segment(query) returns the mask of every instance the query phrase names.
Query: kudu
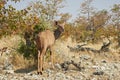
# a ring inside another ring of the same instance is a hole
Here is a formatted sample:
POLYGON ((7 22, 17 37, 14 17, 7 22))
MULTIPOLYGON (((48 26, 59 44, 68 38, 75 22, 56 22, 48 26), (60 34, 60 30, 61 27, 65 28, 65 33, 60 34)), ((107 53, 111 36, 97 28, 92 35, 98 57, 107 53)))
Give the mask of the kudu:
POLYGON ((55 22, 56 27, 57 25, 57 29, 53 30, 55 31, 46 30, 38 33, 37 37, 36 38, 36 43, 38 51, 38 75, 40 73, 42 76, 43 64, 43 58, 46 53, 47 49, 50 49, 50 55, 52 66, 54 69, 53 62, 53 58, 52 47, 55 42, 55 40, 59 38, 61 34, 64 30, 64 27, 65 23, 61 24, 57 24, 59 23, 56 21, 55 22))

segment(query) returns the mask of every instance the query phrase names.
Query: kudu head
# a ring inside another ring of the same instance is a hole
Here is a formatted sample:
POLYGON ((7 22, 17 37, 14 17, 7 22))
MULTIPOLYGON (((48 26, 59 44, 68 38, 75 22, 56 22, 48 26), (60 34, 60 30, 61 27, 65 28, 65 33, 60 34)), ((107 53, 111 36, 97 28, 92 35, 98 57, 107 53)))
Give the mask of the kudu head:
POLYGON ((64 28, 65 22, 61 24, 60 24, 56 21, 55 20, 55 24, 60 31, 63 32, 64 32, 64 28))
POLYGON ((60 24, 56 21, 55 20, 55 25, 57 28, 54 32, 55 39, 58 39, 62 32, 63 33, 64 32, 64 28, 65 22, 61 24, 60 24))

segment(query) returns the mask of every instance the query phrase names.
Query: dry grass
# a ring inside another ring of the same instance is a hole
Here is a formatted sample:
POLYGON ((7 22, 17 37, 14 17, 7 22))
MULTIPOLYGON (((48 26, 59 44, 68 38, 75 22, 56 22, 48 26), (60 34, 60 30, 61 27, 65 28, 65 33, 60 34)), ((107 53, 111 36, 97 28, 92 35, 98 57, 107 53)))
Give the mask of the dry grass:
POLYGON ((12 58, 11 57, 12 63, 15 67, 16 69, 21 68, 30 67, 28 66, 34 65, 34 60, 32 59, 29 60, 24 58, 21 54, 17 54, 15 52, 12 58))
MULTIPOLYGON (((54 52, 53 50, 54 56, 54 63, 61 63, 65 61, 65 60, 69 60, 73 58, 73 56, 78 57, 78 61, 79 59, 79 57, 83 55, 87 55, 91 56, 93 60, 99 60, 97 61, 104 59, 108 59, 106 60, 111 61, 117 59, 117 60, 120 59, 120 50, 114 49, 115 44, 112 44, 110 47, 111 50, 113 50, 107 53, 102 53, 99 55, 95 55, 94 53, 82 52, 74 53, 76 52, 70 52, 68 48, 67 47, 68 45, 73 47, 79 44, 82 44, 80 43, 73 42, 71 38, 69 38, 64 41, 60 40, 57 40, 54 46, 54 52)), ((35 65, 36 68, 37 64, 37 58, 36 60, 32 59, 28 59, 30 60, 24 58, 23 55, 19 54, 16 50, 12 51, 9 53, 13 56, 11 57, 10 58, 10 59, 12 63, 15 67, 15 69, 23 68, 27 68, 33 65, 35 65)), ((15 49, 17 48, 19 43, 22 39, 20 36, 7 36, 9 37, 5 37, 0 40, 0 48, 7 47, 9 47, 11 50, 11 48, 15 48, 15 49)), ((90 43, 85 46, 88 47, 96 49, 100 49, 100 48, 102 44, 102 42, 100 42, 96 44, 92 44, 90 43)), ((45 60, 44 64, 45 68, 49 68, 50 66, 49 64, 50 60, 49 55, 45 55, 47 56, 45 59, 45 60)), ((4 65, 5 60, 6 56, 4 54, 0 59, 0 65, 4 65)))
MULTIPOLYGON (((118 44, 112 40, 114 39, 111 39, 111 43, 112 42, 110 46, 110 52, 105 52, 98 54, 99 53, 87 52, 70 52, 70 51, 67 47, 68 45, 72 47, 75 47, 76 45, 80 45, 84 43, 79 43, 73 42, 71 38, 69 38, 64 41, 58 40, 55 45, 54 47, 55 51, 55 53, 60 55, 64 57, 66 57, 61 59, 69 60, 73 58, 74 56, 79 59, 79 57, 83 55, 87 55, 91 57, 92 59, 100 61, 101 60, 105 59, 109 61, 114 61, 115 59, 118 60, 120 59, 120 49, 116 49, 115 46, 118 44)), ((98 50, 99 50, 103 44, 103 42, 108 42, 108 40, 106 39, 101 40, 99 43, 94 44, 90 43, 88 43, 88 44, 83 47, 86 47, 92 48, 98 50)), ((60 57, 59 55, 58 57, 60 57)))
MULTIPOLYGON (((1 56, 0 61, 0 65, 4 65, 4 64, 6 57, 10 57, 9 58, 11 62, 14 66, 15 70, 17 69, 31 67, 29 66, 35 65, 36 68, 37 64, 37 59, 35 60, 31 58, 32 59, 27 59, 23 57, 23 55, 17 52, 17 50, 18 46, 21 41, 22 39, 23 41, 23 38, 17 35, 12 36, 14 35, 10 36, 4 37, 0 39, 0 48, 7 47, 10 49, 15 49, 11 51, 9 55, 5 55, 7 54, 5 52, 3 56, 1 56), (11 57, 8 56, 11 55, 11 57)), ((59 63, 63 62, 63 60, 62 56, 59 55, 61 54, 56 54, 54 51, 54 63, 59 63)), ((46 55, 45 60, 45 64, 44 65, 46 68, 49 67, 50 57, 49 55, 50 54, 46 55)))
POLYGON ((22 38, 18 35, 12 35, 10 36, 2 37, 0 40, 0 49, 4 47, 15 48, 17 47, 22 38))
POLYGON ((23 55, 19 54, 17 51, 18 46, 22 39, 23 41, 23 38, 18 35, 13 35, 5 37, 4 37, 0 39, 0 49, 4 47, 8 47, 10 49, 10 53, 7 55, 5 51, 1 57, 0 55, 0 65, 4 65, 4 64, 6 60, 6 58, 9 58, 10 62, 13 64, 15 69, 22 68, 23 67, 27 67, 35 64, 35 63, 34 59, 30 59, 30 60, 24 58, 23 55))

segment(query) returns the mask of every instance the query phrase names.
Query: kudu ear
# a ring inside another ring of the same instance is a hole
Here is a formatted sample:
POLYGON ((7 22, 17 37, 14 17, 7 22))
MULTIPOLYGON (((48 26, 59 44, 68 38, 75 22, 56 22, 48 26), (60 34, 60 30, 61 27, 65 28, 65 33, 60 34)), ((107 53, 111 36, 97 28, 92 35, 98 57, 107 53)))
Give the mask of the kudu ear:
POLYGON ((64 22, 61 24, 60 25, 64 30, 64 27, 66 23, 64 22))
POLYGON ((65 26, 65 23, 67 22, 63 22, 62 25, 65 26))
POLYGON ((54 21, 54 24, 55 26, 58 25, 58 21, 54 21))

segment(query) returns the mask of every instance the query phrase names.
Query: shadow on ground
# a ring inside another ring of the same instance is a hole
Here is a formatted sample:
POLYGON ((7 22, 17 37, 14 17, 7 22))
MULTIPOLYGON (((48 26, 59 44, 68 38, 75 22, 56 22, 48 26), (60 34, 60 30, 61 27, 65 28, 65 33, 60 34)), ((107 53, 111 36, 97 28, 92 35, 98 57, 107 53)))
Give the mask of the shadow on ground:
POLYGON ((38 69, 37 68, 35 65, 34 65, 27 67, 18 69, 13 72, 17 73, 29 73, 38 69))

